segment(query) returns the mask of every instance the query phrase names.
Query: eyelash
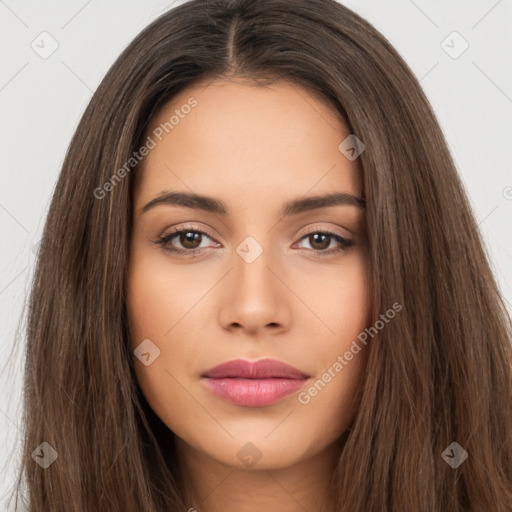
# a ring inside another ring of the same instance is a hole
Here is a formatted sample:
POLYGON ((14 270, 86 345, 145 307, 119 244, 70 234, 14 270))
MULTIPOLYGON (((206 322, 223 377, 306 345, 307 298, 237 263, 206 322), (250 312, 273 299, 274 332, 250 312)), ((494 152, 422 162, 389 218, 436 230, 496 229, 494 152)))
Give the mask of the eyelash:
MULTIPOLYGON (((171 253, 181 255, 185 257, 193 257, 200 256, 206 248, 186 250, 173 247, 167 245, 172 239, 181 234, 190 232, 202 234, 213 240, 213 238, 206 232, 194 227, 184 227, 176 229, 172 229, 170 233, 164 236, 160 237, 154 242, 158 245, 162 245, 163 249, 171 253)), ((314 253, 314 257, 325 257, 345 251, 356 243, 353 240, 347 239, 331 231, 323 229, 319 229, 305 234, 299 239, 302 240, 314 234, 319 234, 331 236, 342 246, 334 249, 325 250, 305 249, 314 253)))

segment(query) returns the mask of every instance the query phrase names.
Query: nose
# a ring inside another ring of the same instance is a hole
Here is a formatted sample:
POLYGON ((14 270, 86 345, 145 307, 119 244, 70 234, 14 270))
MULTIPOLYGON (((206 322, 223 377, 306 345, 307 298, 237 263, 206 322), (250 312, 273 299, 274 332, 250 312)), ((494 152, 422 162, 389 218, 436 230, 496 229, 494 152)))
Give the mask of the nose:
POLYGON ((249 263, 235 252, 233 254, 233 268, 225 280, 220 311, 220 323, 225 329, 233 331, 242 331, 250 335, 276 334, 289 328, 291 317, 290 302, 292 294, 285 284, 286 278, 283 274, 278 263, 272 256, 270 250, 264 250, 256 260, 249 263))

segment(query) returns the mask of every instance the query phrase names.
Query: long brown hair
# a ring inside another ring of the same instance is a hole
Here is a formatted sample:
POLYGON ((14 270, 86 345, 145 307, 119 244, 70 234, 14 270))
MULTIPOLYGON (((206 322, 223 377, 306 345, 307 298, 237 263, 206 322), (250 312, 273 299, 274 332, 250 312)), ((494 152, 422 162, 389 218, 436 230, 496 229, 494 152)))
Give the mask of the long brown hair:
POLYGON ((366 21, 334 0, 192 0, 163 14, 136 37, 115 62, 93 96, 72 139, 50 205, 29 302, 24 405, 25 446, 18 484, 26 495, 29 512, 165 511, 187 510, 181 494, 183 480, 170 431, 151 410, 137 386, 129 344, 125 299, 126 269, 131 232, 132 184, 136 166, 117 173, 140 146, 149 121, 159 107, 191 84, 228 76, 262 79, 284 79, 323 98, 342 115, 350 129, 367 147, 359 158, 363 176, 372 289, 372 326, 388 305, 398 302, 404 309, 372 340, 360 407, 340 456, 331 485, 339 511, 361 512, 478 511, 512 511, 512 325, 489 265, 471 208, 435 116, 415 76, 387 40, 366 21), (44 470, 31 455, 43 441, 55 449, 59 458, 44 470), (468 453, 468 459, 454 469, 441 455, 455 441, 468 453))

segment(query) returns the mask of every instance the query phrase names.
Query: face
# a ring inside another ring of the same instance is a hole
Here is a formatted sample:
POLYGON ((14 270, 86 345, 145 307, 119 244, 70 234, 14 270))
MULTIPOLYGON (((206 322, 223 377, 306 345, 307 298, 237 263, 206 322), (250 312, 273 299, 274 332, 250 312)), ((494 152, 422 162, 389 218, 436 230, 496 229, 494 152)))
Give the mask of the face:
POLYGON ((332 108, 300 87, 282 81, 268 86, 258 86, 247 81, 218 81, 184 90, 156 114, 145 136, 149 151, 138 167, 134 192, 134 221, 129 263, 127 301, 132 351, 138 382, 152 409, 174 433, 182 447, 234 467, 257 463, 259 468, 286 467, 316 455, 338 441, 353 420, 369 348, 365 347, 348 360, 344 355, 367 325, 370 308, 365 233, 365 210, 353 198, 347 202, 306 201, 310 198, 338 194, 362 197, 362 180, 357 160, 349 160, 337 147, 350 134, 332 108), (230 368, 211 371, 216 365, 235 360, 243 360, 230 368), (269 359, 292 366, 295 372, 278 364, 268 364, 269 359))

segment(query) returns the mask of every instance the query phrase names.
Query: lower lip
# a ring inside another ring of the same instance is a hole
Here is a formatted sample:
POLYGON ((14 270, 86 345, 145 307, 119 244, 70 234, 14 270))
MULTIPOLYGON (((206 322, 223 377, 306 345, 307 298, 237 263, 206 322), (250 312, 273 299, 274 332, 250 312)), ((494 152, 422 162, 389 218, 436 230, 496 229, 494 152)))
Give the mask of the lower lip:
POLYGON ((296 391, 302 387, 307 379, 270 378, 260 379, 228 378, 204 378, 205 383, 213 393, 228 401, 238 405, 250 407, 256 407, 267 406, 296 391))

